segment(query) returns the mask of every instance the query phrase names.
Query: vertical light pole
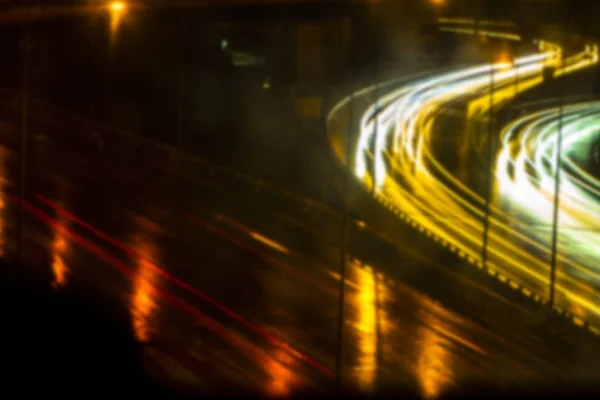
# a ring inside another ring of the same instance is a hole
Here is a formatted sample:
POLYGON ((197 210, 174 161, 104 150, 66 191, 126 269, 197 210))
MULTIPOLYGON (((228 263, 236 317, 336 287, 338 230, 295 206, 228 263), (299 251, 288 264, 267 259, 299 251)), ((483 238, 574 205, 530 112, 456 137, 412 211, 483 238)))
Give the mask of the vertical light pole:
MULTIPOLYGON (((375 59, 376 61, 374 77, 375 75, 375 86, 374 90, 375 100, 374 132, 373 136, 375 145, 375 151, 373 152, 375 164, 377 164, 379 159, 382 155, 377 151, 377 144, 379 140, 379 136, 381 133, 379 129, 379 84, 381 72, 380 71, 380 57, 382 52, 380 48, 382 44, 380 40, 382 36, 379 27, 382 25, 377 23, 377 15, 375 14, 372 21, 375 27, 375 35, 374 39, 375 43, 375 59)), ((376 189, 376 182, 372 181, 372 194, 375 195, 376 189)), ((378 10, 381 5, 382 4, 378 3, 378 10)))
POLYGON ((345 286, 346 259, 348 234, 347 233, 349 216, 348 215, 352 168, 351 167, 352 134, 353 124, 353 109, 354 95, 351 95, 348 105, 348 119, 346 139, 346 164, 345 191, 342 221, 342 229, 340 249, 340 279, 339 292, 338 315, 338 345, 336 361, 336 385, 339 390, 342 390, 343 381, 342 377, 343 369, 343 353, 344 323, 345 286))
POLYGON ((22 82, 21 105, 21 123, 20 162, 19 197, 19 216, 17 230, 17 264, 21 267, 22 261, 24 213, 24 209, 23 204, 25 200, 26 194, 27 160, 27 146, 28 124, 28 100, 29 78, 29 54, 31 47, 29 32, 29 1, 27 0, 25 4, 26 10, 26 15, 24 25, 24 34, 20 46, 23 57, 22 82))
MULTIPOLYGON (((560 201, 560 182, 562 162, 561 151, 562 153, 562 134, 564 99, 564 79, 560 85, 561 90, 559 108, 559 114, 555 163, 556 168, 555 172, 553 212, 552 239, 550 282, 549 304, 551 310, 555 306, 555 286, 557 262, 558 232, 558 225, 560 201)), ((565 37, 566 33, 563 26, 563 33, 560 65, 561 69, 564 68, 564 53, 565 37)))
POLYGON ((493 95, 494 89, 494 80, 495 64, 492 62, 490 70, 490 97, 488 129, 487 151, 488 169, 486 177, 486 188, 485 186, 486 196, 484 210, 484 222, 482 242, 482 251, 481 260, 484 267, 487 265, 488 256, 487 247, 488 249, 489 226, 489 220, 491 196, 492 190, 491 191, 492 179, 492 157, 493 151, 492 147, 493 129, 493 113, 494 99, 493 95))
POLYGON ((183 122, 184 115, 183 114, 183 99, 185 75, 185 56, 186 46, 187 24, 187 17, 182 14, 179 31, 180 35, 180 48, 178 72, 178 77, 177 122, 177 146, 181 147, 183 144, 184 123, 183 122))
MULTIPOLYGON (((383 46, 387 44, 384 40, 383 23, 378 23, 376 18, 375 25, 375 31, 376 51, 375 56, 376 62, 375 79, 376 79, 374 91, 375 95, 375 101, 377 113, 375 119, 375 135, 374 135, 376 146, 375 151, 377 151, 377 144, 382 134, 384 139, 387 132, 382 132, 379 126, 380 84, 382 77, 382 66, 384 50, 383 46)), ((378 295, 379 283, 378 273, 373 269, 375 285, 375 316, 376 344, 375 375, 373 384, 376 392, 379 386, 379 369, 381 365, 381 332, 379 324, 379 318, 380 300, 378 295)), ((377 5, 378 17, 382 19, 383 15, 381 8, 382 5, 380 1, 377 5)), ((373 182, 373 192, 375 192, 375 182, 373 182)), ((377 152, 377 157, 384 157, 377 152)))

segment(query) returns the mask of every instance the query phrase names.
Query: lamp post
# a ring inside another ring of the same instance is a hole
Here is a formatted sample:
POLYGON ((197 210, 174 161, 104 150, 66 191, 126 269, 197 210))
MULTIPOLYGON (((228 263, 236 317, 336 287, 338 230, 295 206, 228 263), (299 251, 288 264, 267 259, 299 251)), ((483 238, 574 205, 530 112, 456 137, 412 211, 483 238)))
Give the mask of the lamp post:
MULTIPOLYGON (((555 287, 557 260, 558 242, 558 230, 560 199, 560 183, 562 160, 561 154, 562 150, 562 135, 564 100, 564 79, 560 85, 561 93, 559 107, 559 114, 557 138, 555 164, 555 177, 553 210, 552 243, 550 270, 550 282, 549 305, 551 310, 555 304, 555 287)), ((561 69, 564 68, 564 56, 565 32, 563 31, 563 39, 560 63, 561 69)))
POLYGON ((488 254, 487 250, 488 246, 489 228, 489 220, 491 196, 492 172, 492 157, 493 151, 492 147, 493 127, 493 111, 494 99, 493 95, 494 89, 494 82, 495 64, 492 62, 490 69, 490 101, 488 115, 488 128, 487 151, 488 169, 486 177, 486 196, 484 208, 484 222, 482 242, 482 254, 481 256, 482 264, 485 268, 488 258, 488 254))
POLYGON ((29 53, 32 47, 29 34, 29 0, 25 2, 26 15, 24 25, 24 34, 20 46, 23 57, 21 107, 21 129, 20 158, 19 201, 19 217, 17 229, 17 264, 21 266, 22 260, 22 249, 24 214, 24 209, 23 205, 25 200, 26 194, 27 162, 27 147, 28 125, 28 101, 29 79, 29 53))

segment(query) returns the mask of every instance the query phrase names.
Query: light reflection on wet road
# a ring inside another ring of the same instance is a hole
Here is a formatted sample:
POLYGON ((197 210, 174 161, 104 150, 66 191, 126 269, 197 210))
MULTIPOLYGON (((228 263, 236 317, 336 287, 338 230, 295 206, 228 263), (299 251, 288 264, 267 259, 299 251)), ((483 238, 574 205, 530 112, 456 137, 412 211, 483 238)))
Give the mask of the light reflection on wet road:
POLYGON ((53 277, 52 286, 58 290, 63 288, 67 284, 68 268, 63 259, 63 258, 68 250, 69 242, 60 231, 57 230, 52 244, 52 265, 53 277))
POLYGON ((357 362, 354 368, 354 374, 357 386, 362 390, 366 391, 370 391, 374 389, 375 378, 377 373, 378 341, 377 300, 375 276, 371 268, 369 266, 362 268, 353 263, 349 265, 349 278, 350 282, 356 282, 354 290, 350 291, 348 301, 355 313, 349 315, 352 320, 351 326, 356 333, 357 362))
POLYGON ((144 256, 144 258, 134 258, 132 261, 137 267, 133 282, 133 291, 131 301, 131 310, 133 330, 136 337, 140 342, 148 342, 152 336, 152 321, 155 317, 158 308, 156 302, 157 293, 154 288, 158 277, 151 264, 147 259, 156 259, 156 250, 149 246, 145 240, 139 235, 134 235, 133 238, 134 243, 133 248, 135 252, 144 256))
MULTIPOLYGON (((51 170, 34 165, 31 190, 45 197, 34 197, 30 202, 38 211, 30 211, 47 222, 55 218, 49 233, 39 222, 27 232, 51 253, 52 284, 57 290, 66 287, 75 275, 89 283, 100 293, 116 297, 131 314, 132 330, 138 340, 148 343, 145 363, 158 378, 201 389, 238 385, 279 397, 298 389, 333 383, 332 372, 335 367, 338 268, 329 261, 336 258, 337 248, 291 222, 286 225, 290 232, 281 238, 268 235, 271 213, 227 198, 205 187, 195 186, 151 169, 130 167, 137 160, 114 160, 93 154, 77 155, 37 144, 33 154, 44 154, 44 162, 51 170), (118 171, 132 171, 133 179, 120 175, 118 171), (300 253, 300 244, 311 243, 300 253)), ((426 296, 356 260, 348 263, 344 343, 344 367, 346 384, 366 391, 402 386, 417 391, 426 397, 435 397, 466 382, 514 382, 565 379, 567 373, 554 365, 560 359, 553 351, 520 334, 508 339, 501 333, 464 318, 426 296)), ((8 182, 15 182, 18 159, 5 148, 0 150, 0 166, 8 182)))

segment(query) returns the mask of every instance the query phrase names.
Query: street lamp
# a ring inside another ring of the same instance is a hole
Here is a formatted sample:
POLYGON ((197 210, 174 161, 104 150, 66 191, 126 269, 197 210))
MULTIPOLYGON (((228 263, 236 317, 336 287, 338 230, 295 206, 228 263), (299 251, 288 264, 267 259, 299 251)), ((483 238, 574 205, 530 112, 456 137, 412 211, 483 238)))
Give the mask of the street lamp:
POLYGON ((114 40, 114 36, 118 29, 124 13, 125 13, 127 7, 125 2, 117 1, 113 1, 108 4, 108 9, 110 13, 110 27, 111 35, 114 40))
POLYGON ((125 3, 123 2, 118 1, 114 1, 109 4, 109 7, 112 13, 119 13, 125 10, 125 3))

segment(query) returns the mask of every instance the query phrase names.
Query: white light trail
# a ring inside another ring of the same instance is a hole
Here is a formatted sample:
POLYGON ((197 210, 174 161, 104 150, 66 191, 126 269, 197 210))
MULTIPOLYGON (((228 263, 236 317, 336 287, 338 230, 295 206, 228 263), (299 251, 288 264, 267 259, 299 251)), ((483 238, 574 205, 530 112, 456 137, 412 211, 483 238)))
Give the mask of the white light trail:
MULTIPOLYGON (((367 109, 361 118, 353 168, 357 178, 365 183, 373 182, 376 198, 410 224, 479 267, 483 267, 478 261, 481 249, 484 198, 460 180, 437 159, 435 144, 441 134, 452 134, 458 141, 472 138, 456 138, 456 132, 436 132, 434 123, 444 106, 458 99, 484 95, 489 98, 493 72, 494 105, 543 82, 543 67, 553 66, 557 77, 598 63, 598 47, 589 45, 582 53, 561 61, 563 51, 556 44, 539 41, 543 53, 520 58, 511 63, 499 63, 467 68, 422 79, 390 91, 367 109), (516 75, 520 78, 518 88, 514 84, 516 75)), ((533 114, 519 119, 502 131, 502 145, 497 155, 495 174, 501 196, 509 196, 527 212, 530 218, 546 218, 552 206, 553 185, 539 182, 553 182, 555 176, 551 171, 553 147, 556 142, 555 119, 550 110, 533 114)), ((490 207, 487 269, 543 298, 548 290, 550 245, 535 227, 522 223, 518 216, 508 212, 493 199, 490 207)), ((559 261, 563 267, 558 272, 556 289, 563 308, 577 307, 581 318, 600 317, 600 308, 595 299, 596 290, 588 282, 600 283, 600 273, 579 258, 574 258, 569 254, 560 254, 559 261), (585 274, 586 282, 580 279, 585 274)), ((585 172, 568 158, 562 162, 569 167, 565 176, 565 210, 560 213, 560 223, 576 223, 578 218, 589 218, 588 204, 597 202, 589 196, 600 193, 599 181, 585 172)), ((600 122, 594 123, 582 131, 580 115, 575 114, 564 118, 564 147, 568 150, 599 130, 600 122)), ((480 99, 476 114, 480 116, 489 110, 491 101, 480 99)), ((598 105, 573 105, 573 113, 585 113, 598 105)), ((598 240, 595 235, 583 235, 585 241, 598 240)), ((594 208, 600 228, 600 205, 594 208)))

